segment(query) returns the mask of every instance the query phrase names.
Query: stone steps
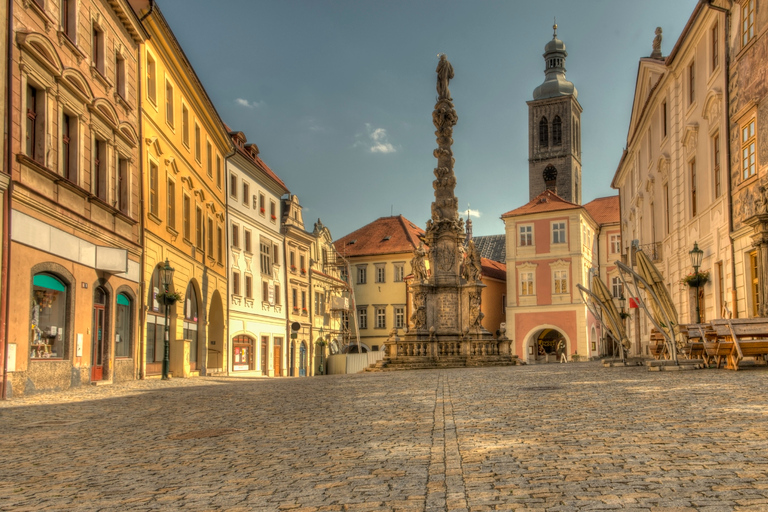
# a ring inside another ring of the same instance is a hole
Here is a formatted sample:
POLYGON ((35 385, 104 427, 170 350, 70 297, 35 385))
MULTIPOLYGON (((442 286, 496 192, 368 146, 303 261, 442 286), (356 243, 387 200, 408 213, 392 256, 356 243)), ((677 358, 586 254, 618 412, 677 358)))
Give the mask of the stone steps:
POLYGON ((471 358, 454 356, 440 359, 427 359, 419 357, 405 357, 394 360, 384 359, 366 368, 365 372, 405 371, 409 370, 481 367, 509 366, 521 364, 516 357, 504 356, 484 356, 471 358))

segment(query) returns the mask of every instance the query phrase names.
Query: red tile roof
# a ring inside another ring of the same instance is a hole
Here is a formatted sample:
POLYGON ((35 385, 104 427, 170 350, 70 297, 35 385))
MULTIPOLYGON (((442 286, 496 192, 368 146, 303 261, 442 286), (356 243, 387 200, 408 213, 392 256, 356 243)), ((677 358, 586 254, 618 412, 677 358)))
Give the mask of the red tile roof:
POLYGON ((539 213, 578 208, 581 206, 565 200, 550 190, 545 190, 528 203, 518 208, 503 214, 501 217, 504 218, 527 214, 539 213))
POLYGON ((502 281, 506 281, 507 275, 507 271, 506 264, 495 261, 485 258, 481 258, 482 275, 491 278, 497 279, 502 281))
POLYGON ((258 155, 258 148, 256 149, 257 153, 255 156, 248 150, 246 144, 247 140, 243 132, 231 130, 229 126, 225 124, 225 126, 232 140, 235 150, 249 160, 253 162, 267 174, 276 184, 282 188, 285 193, 289 193, 289 190, 285 184, 258 155), (243 146, 238 143, 241 137, 243 146))
POLYGON ((598 198, 583 206, 596 222, 600 225, 620 222, 620 212, 619 195, 606 197, 598 198))
POLYGON ((397 253, 411 253, 419 244, 419 237, 424 235, 424 231, 413 223, 401 215, 380 218, 341 238, 334 242, 337 251, 343 256, 362 256, 397 253))

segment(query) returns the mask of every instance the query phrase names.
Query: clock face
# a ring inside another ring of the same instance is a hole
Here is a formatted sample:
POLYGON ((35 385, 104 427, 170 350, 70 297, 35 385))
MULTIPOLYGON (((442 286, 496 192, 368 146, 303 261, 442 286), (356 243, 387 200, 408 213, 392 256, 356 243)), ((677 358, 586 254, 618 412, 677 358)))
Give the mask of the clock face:
POLYGON ((545 181, 555 181, 557 177, 557 170, 553 166, 549 166, 544 170, 543 175, 543 177, 545 181))

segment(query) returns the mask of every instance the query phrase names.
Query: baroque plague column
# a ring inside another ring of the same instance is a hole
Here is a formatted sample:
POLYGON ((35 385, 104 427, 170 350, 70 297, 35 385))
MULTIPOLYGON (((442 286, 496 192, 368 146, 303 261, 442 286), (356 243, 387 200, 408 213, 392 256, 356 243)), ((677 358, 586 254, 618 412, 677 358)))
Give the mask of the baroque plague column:
POLYGON ((509 343, 496 340, 482 325, 481 294, 482 290, 480 256, 472 241, 465 247, 466 236, 463 219, 459 218, 458 201, 454 194, 456 179, 453 168, 455 162, 451 148, 453 128, 458 119, 449 90, 449 80, 454 77, 454 70, 445 55, 441 55, 436 71, 438 99, 432 115, 438 147, 433 154, 438 160, 433 183, 435 199, 431 206, 432 218, 428 221, 423 243, 415 250, 412 261, 413 281, 411 285, 412 300, 411 329, 401 340, 395 333, 386 343, 390 361, 394 362, 404 357, 434 360, 454 358, 465 362, 469 359, 489 357, 494 360, 509 353, 509 343))

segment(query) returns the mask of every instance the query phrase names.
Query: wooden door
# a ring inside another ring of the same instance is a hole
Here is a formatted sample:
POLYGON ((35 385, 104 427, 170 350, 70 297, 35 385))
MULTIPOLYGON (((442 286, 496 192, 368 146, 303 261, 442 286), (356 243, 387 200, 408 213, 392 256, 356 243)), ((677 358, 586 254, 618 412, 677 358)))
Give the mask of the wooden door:
POLYGON ((275 346, 273 350, 274 358, 273 363, 274 361, 274 376, 282 376, 282 369, 281 365, 282 357, 282 346, 275 346))
POLYGON ((92 345, 92 370, 91 381, 101 381, 103 378, 104 345, 106 337, 104 333, 105 321, 105 308, 103 304, 94 304, 94 311, 93 332, 92 345))

